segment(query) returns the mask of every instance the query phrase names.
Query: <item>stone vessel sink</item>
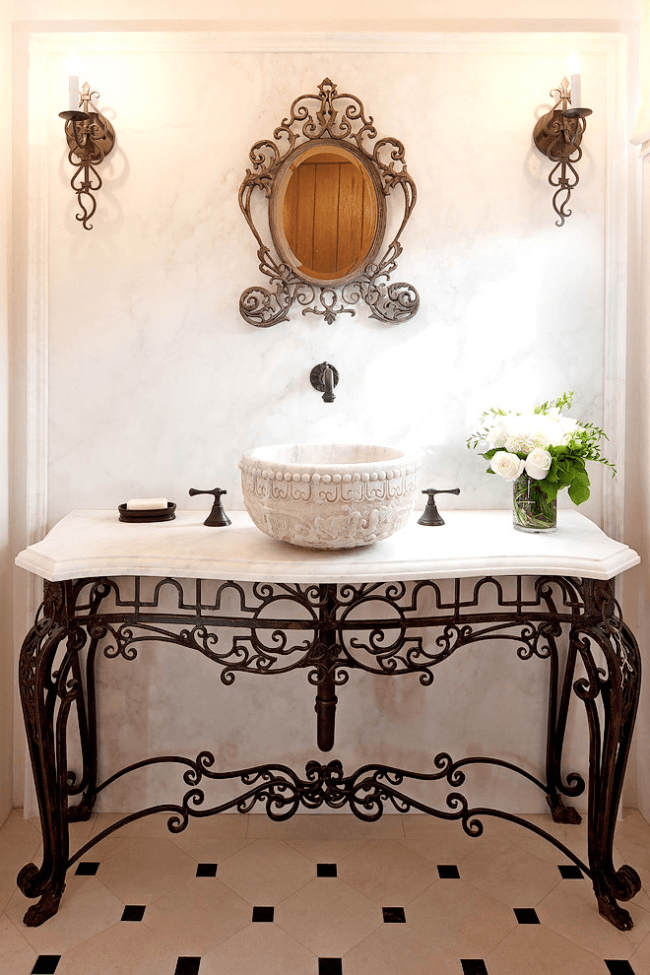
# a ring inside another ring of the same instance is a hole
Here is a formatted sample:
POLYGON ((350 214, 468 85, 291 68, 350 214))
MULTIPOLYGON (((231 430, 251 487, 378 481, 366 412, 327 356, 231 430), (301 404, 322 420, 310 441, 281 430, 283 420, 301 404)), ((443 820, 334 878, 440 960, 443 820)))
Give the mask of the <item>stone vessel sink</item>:
POLYGON ((244 504, 255 525, 270 537, 302 547, 317 549, 343 549, 363 546, 392 535, 406 523, 413 505, 419 463, 416 456, 390 446, 355 444, 311 444, 305 443, 259 447, 244 454, 240 461, 244 504))

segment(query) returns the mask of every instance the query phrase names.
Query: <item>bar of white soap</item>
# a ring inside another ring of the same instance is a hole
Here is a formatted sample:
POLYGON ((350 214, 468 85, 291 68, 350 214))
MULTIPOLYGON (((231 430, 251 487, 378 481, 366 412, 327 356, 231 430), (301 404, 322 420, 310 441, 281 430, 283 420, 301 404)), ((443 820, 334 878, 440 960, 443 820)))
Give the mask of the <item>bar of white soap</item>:
POLYGON ((166 498, 144 498, 142 499, 131 499, 126 502, 126 510, 149 510, 167 508, 168 502, 166 498))

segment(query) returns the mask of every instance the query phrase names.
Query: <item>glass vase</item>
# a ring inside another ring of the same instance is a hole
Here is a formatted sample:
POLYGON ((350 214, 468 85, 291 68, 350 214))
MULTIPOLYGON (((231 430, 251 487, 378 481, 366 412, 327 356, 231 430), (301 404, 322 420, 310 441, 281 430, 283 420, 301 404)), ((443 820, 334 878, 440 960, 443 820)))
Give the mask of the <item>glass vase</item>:
POLYGON ((525 472, 513 482, 513 527, 519 531, 533 533, 555 531, 557 523, 557 498, 548 499, 540 487, 539 480, 530 478, 525 472))

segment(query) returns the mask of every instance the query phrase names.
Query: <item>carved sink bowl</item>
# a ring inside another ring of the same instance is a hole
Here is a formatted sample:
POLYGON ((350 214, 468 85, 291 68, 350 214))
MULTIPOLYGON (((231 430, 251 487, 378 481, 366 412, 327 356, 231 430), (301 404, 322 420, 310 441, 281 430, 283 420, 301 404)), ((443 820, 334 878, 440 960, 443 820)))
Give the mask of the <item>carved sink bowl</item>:
POLYGON ((285 444, 256 448, 244 454, 240 461, 244 504, 255 525, 270 537, 302 547, 316 549, 344 549, 362 546, 390 536, 406 523, 413 505, 419 463, 416 456, 390 446, 354 444, 285 444))

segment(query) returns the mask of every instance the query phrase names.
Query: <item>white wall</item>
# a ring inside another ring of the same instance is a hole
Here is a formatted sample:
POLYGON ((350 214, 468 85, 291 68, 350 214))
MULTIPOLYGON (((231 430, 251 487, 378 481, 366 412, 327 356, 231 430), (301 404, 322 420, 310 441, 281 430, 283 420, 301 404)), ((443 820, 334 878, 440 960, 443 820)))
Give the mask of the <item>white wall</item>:
MULTIPOLYGON (((588 81, 606 74, 606 54, 584 55, 585 94, 596 107, 574 217, 561 231, 555 226, 546 179, 549 168, 529 147, 535 108, 547 101, 548 78, 563 73, 567 40, 528 44, 526 52, 493 43, 418 54, 389 51, 238 53, 193 49, 194 39, 160 38, 164 50, 121 51, 123 36, 90 54, 77 36, 77 50, 117 125, 119 147, 102 172, 105 180, 92 232, 83 232, 76 220, 56 111, 66 91, 65 55, 49 57, 49 203, 49 431, 48 524, 73 507, 112 507, 131 496, 166 495, 185 507, 205 507, 205 499, 189 500, 188 487, 227 487, 229 505, 241 508, 237 462, 243 450, 255 444, 308 439, 407 443, 427 450, 421 485, 461 486, 462 496, 450 502, 465 507, 504 506, 509 501, 506 484, 482 475, 483 463, 463 447, 467 433, 486 405, 542 399, 575 387, 578 412, 602 422, 605 327, 605 244, 606 148, 605 93, 588 81), (403 239, 405 250, 394 278, 415 282, 423 307, 415 320, 400 328, 372 321, 365 305, 328 327, 321 318, 294 313, 290 322, 258 331, 238 316, 238 297, 247 286, 265 283, 257 269, 256 246, 236 203, 252 142, 271 134, 297 95, 314 89, 326 75, 361 97, 383 133, 403 138, 420 197, 403 239), (326 407, 307 381, 312 366, 327 358, 340 372, 336 403, 326 407), (132 94, 145 90, 146 114, 132 94), (572 290, 584 291, 583 301, 572 301, 572 290), (526 77, 513 92, 510 78, 526 77), (499 132, 506 100, 508 119, 499 132)), ((588 510, 600 518, 598 494, 588 510)))
MULTIPOLYGON (((498 32, 489 39, 453 34, 415 55, 398 48, 375 51, 362 33, 363 49, 342 53, 330 36, 304 51, 276 51, 277 41, 258 42, 268 53, 251 53, 251 34, 232 52, 223 49, 223 35, 180 33, 162 40, 153 23, 135 39, 126 32, 74 37, 89 79, 117 128, 118 148, 101 172, 105 179, 92 233, 77 224, 58 114, 65 101, 65 60, 71 39, 57 33, 55 19, 81 22, 88 11, 77 3, 15 3, 16 61, 25 65, 30 31, 35 58, 30 76, 29 137, 18 145, 17 195, 30 207, 17 223, 28 239, 30 279, 18 268, 20 324, 15 340, 36 352, 31 394, 37 415, 17 448, 16 499, 26 506, 18 525, 50 524, 72 507, 112 506, 134 494, 166 494, 189 508, 188 487, 228 487, 227 502, 238 507, 236 458, 250 444, 289 439, 359 438, 429 445, 421 485, 462 486, 458 506, 507 506, 505 486, 482 474, 482 463, 463 448, 465 436, 477 413, 494 402, 547 398, 573 385, 578 392, 576 415, 607 423, 614 452, 622 448, 620 326, 625 320, 625 53, 617 38, 600 33, 569 37, 569 29, 622 30, 637 16, 637 4, 572 2, 569 22, 564 4, 448 3, 410 3, 399 26, 382 20, 390 8, 361 2, 328 7, 328 29, 423 29, 438 20, 498 32), (301 316, 266 331, 247 326, 237 313, 241 290, 261 281, 251 237, 235 198, 252 142, 271 133, 296 95, 313 90, 326 74, 361 98, 381 131, 403 139, 419 198, 396 276, 418 286, 423 310, 412 323, 395 329, 381 326, 361 311, 331 326, 301 316), (592 109, 572 215, 564 229, 554 227, 547 176, 550 164, 531 149, 530 132, 575 45, 583 54, 583 90, 592 109), (308 384, 309 368, 326 357, 342 373, 336 403, 326 407, 308 384), (558 32, 555 36, 497 34, 527 18, 558 32)), ((471 654, 427 690, 399 681, 352 680, 342 693, 338 756, 392 758, 419 767, 442 741, 440 726, 461 751, 531 739, 530 714, 543 697, 543 674, 529 664, 525 693, 506 728, 499 717, 510 703, 516 669, 507 654, 493 665, 471 654), (490 699, 472 698, 469 686, 502 683, 490 699), (484 730, 467 719, 480 709, 484 730), (431 710, 438 694, 449 711, 431 710)), ((234 689, 213 688, 200 665, 197 685, 186 690, 186 713, 206 715, 205 721, 171 725, 169 691, 183 662, 160 655, 121 675, 139 714, 105 745, 104 761, 119 764, 136 747, 156 751, 188 736, 208 748, 215 700, 234 733, 224 756, 232 764, 256 755, 252 724, 272 742, 273 757, 313 758, 312 701, 305 681, 239 680, 234 689)), ((616 520, 624 479, 603 499, 597 472, 588 513, 599 522, 616 520)), ((263 4, 238 5, 236 28, 273 29, 263 4)), ((145 19, 147 5, 109 3, 93 8, 94 18, 145 19)), ((222 28, 232 6, 207 2, 184 5, 182 17, 213 18, 222 28)), ((102 680, 103 708, 122 711, 118 663, 102 680)), ((326 24, 302 20, 304 7, 287 2, 275 12, 282 23, 317 31, 326 24)), ((160 3, 157 18, 181 20, 177 5, 160 3)), ((584 739, 576 733, 571 747, 584 768, 584 739)), ((514 791, 513 807, 530 808, 528 793, 514 791)), ((482 800, 494 798, 496 782, 482 781, 482 800)), ((26 579, 17 573, 17 602, 26 599, 26 579)), ((113 800, 128 807, 135 800, 127 788, 113 800)))
POLYGON ((0 140, 5 148, 0 155, 0 824, 4 821, 12 805, 12 782, 13 696, 14 676, 11 620, 13 576, 12 566, 13 554, 10 547, 9 526, 8 469, 9 453, 8 430, 9 325, 11 286, 11 174, 12 168, 11 145, 11 29, 10 4, 2 0, 0 4, 0 140))
MULTIPOLYGON (((623 48, 615 35, 374 36, 207 36, 198 33, 34 35, 30 52, 28 236, 31 261, 28 289, 31 362, 37 370, 27 389, 48 415, 47 437, 37 421, 29 427, 27 495, 36 494, 48 525, 74 507, 114 507, 131 495, 166 495, 186 507, 206 506, 187 497, 188 487, 227 487, 229 506, 240 507, 237 458, 250 445, 289 440, 364 440, 425 446, 422 486, 461 486, 462 496, 445 503, 468 507, 508 507, 508 486, 483 474, 483 462, 465 449, 465 438, 482 410, 493 403, 522 404, 577 389, 576 415, 604 423, 604 390, 613 379, 602 365, 616 340, 622 280, 611 275, 605 256, 623 244, 620 222, 606 203, 620 194, 625 175, 614 148, 620 140, 623 48), (271 134, 297 95, 313 90, 326 75, 361 98, 382 134, 402 138, 419 195, 395 279, 414 282, 423 308, 407 326, 389 327, 372 321, 364 308, 332 325, 299 314, 272 329, 254 329, 237 314, 239 294, 259 282, 254 242, 236 203, 251 144, 271 134), (118 133, 118 148, 101 171, 105 181, 91 233, 77 223, 58 113, 66 100, 66 54, 72 44, 118 133), (572 218, 557 229, 547 179, 550 164, 530 147, 536 115, 549 107, 548 89, 561 81, 572 47, 583 56, 583 92, 593 110, 572 218), (341 377, 335 404, 327 407, 307 382, 311 366, 325 358, 337 366, 341 377)), ((405 766, 420 767, 438 745, 464 755, 504 739, 512 761, 529 762, 530 715, 545 700, 544 668, 529 667, 518 711, 511 706, 517 661, 505 652, 480 658, 471 653, 435 682, 450 706, 444 717, 417 683, 353 680, 342 694, 338 756, 368 748, 368 757, 388 761, 399 744, 405 766), (467 719, 481 711, 488 674, 492 687, 481 726, 467 719), (394 732, 389 719, 400 701, 408 714, 394 732), (378 739, 392 741, 370 754, 378 739)), ((179 723, 190 710, 197 748, 208 746, 214 699, 231 734, 229 749, 234 764, 252 762, 262 725, 270 758, 292 754, 295 768, 312 756, 311 693, 303 677, 271 689, 248 677, 226 692, 197 665, 198 681, 183 688, 175 677, 178 659, 162 664, 164 653, 133 670, 129 684, 136 717, 105 745, 104 763, 111 768, 140 754, 172 750, 176 737, 167 693, 174 686, 179 723), (304 745, 297 747, 301 714, 307 722, 304 745), (292 720, 276 722, 279 701, 292 720)), ((101 707, 122 710, 114 679, 119 665, 103 667, 101 707)), ((594 497, 586 510, 599 522, 605 517, 598 469, 594 471, 594 497)), ((539 798, 515 788, 512 806, 540 809, 539 798)), ((105 802, 140 802, 140 783, 105 802)), ((485 780, 482 800, 496 803, 497 780, 485 780)), ((582 737, 576 736, 576 763, 583 768, 582 737)))
MULTIPOLYGON (((650 495, 650 284, 647 273, 650 256, 650 0, 644 0, 644 21, 641 36, 641 97, 633 140, 639 149, 635 163, 636 175, 641 184, 640 204, 635 228, 636 238, 634 274, 636 286, 633 291, 629 328, 628 416, 629 420, 629 436, 628 495, 626 503, 626 534, 631 538, 642 557, 642 564, 631 573, 625 589, 625 607, 631 625, 639 636, 642 650, 647 647, 647 634, 650 630, 650 578, 647 568, 650 557, 650 524, 648 499, 650 495)), ((636 731, 637 751, 638 805, 646 818, 650 820, 650 681, 646 670, 636 731)))

